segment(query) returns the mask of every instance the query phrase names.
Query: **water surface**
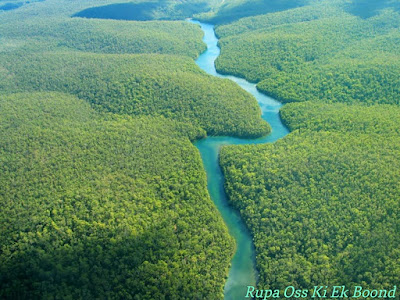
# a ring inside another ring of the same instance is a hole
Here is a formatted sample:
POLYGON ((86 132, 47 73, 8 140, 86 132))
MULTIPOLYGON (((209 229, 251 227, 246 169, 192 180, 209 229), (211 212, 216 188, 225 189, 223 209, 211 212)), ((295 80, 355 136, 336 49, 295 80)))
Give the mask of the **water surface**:
POLYGON ((257 139, 244 139, 229 137, 209 137, 195 143, 201 154, 205 170, 207 174, 207 179, 209 194, 219 210, 229 230, 230 234, 234 237, 237 247, 236 252, 232 260, 228 278, 226 283, 224 292, 226 300, 238 300, 245 299, 246 292, 249 285, 255 285, 257 280, 257 274, 255 264, 255 252, 252 237, 243 222, 238 212, 231 207, 228 203, 227 196, 224 189, 224 178, 218 160, 219 150, 222 145, 257 144, 273 142, 289 133, 288 129, 283 124, 279 116, 279 110, 282 106, 281 103, 261 93, 256 89, 256 85, 245 80, 234 76, 228 76, 217 73, 214 62, 221 52, 217 45, 218 41, 214 31, 214 26, 210 24, 206 24, 195 21, 190 22, 200 25, 205 34, 203 40, 207 45, 207 49, 196 61, 199 67, 208 73, 216 77, 227 78, 235 82, 241 87, 253 95, 257 100, 260 106, 262 113, 262 118, 268 122, 272 128, 272 133, 267 136, 257 139))

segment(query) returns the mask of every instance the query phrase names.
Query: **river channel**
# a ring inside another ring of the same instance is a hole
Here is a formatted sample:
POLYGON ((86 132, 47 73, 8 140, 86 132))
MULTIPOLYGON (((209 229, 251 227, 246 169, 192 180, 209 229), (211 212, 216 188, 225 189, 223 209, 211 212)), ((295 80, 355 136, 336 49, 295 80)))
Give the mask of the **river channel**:
POLYGON ((221 52, 218 46, 218 39, 215 34, 213 25, 191 20, 190 22, 200 25, 205 34, 203 40, 207 45, 207 50, 199 56, 196 62, 199 67, 209 74, 217 77, 230 79, 236 83, 242 88, 253 95, 257 100, 260 106, 262 113, 262 118, 271 125, 272 131, 269 135, 258 139, 243 139, 231 137, 209 137, 195 143, 195 145, 200 151, 207 177, 208 188, 210 196, 219 210, 229 230, 229 233, 234 237, 236 244, 236 251, 232 260, 228 278, 224 288, 225 300, 237 300, 246 299, 245 297, 248 285, 255 285, 257 280, 257 274, 255 264, 255 252, 252 237, 247 229, 238 212, 230 206, 224 188, 224 177, 218 161, 219 151, 222 145, 254 144, 271 143, 286 135, 290 132, 281 121, 278 110, 282 107, 281 103, 263 94, 258 91, 255 84, 249 82, 244 79, 233 76, 228 76, 220 74, 216 71, 214 62, 221 52))

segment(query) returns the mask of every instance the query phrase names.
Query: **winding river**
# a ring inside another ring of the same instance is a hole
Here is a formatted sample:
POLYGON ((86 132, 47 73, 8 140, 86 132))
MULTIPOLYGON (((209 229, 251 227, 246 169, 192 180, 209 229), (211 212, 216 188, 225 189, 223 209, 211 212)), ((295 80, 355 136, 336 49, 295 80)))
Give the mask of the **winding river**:
POLYGON ((279 110, 283 104, 261 93, 256 89, 256 85, 245 80, 234 76, 227 76, 217 73, 214 63, 220 52, 218 45, 218 40, 215 34, 213 25, 191 20, 192 23, 199 24, 204 32, 204 36, 203 40, 207 45, 207 49, 196 61, 197 65, 209 74, 223 78, 227 78, 233 81, 256 98, 262 111, 262 118, 270 124, 272 128, 272 133, 265 137, 257 139, 242 139, 230 137, 209 137, 195 143, 195 146, 199 149, 207 175, 207 179, 209 194, 219 210, 228 228, 230 233, 234 238, 236 242, 236 252, 231 262, 231 266, 224 291, 225 296, 225 300, 235 300, 246 299, 245 297, 248 285, 256 285, 257 275, 255 264, 255 252, 252 237, 247 229, 238 212, 228 204, 227 196, 224 189, 224 178, 218 160, 219 150, 222 145, 257 144, 273 142, 289 133, 288 129, 284 126, 279 116, 279 110))

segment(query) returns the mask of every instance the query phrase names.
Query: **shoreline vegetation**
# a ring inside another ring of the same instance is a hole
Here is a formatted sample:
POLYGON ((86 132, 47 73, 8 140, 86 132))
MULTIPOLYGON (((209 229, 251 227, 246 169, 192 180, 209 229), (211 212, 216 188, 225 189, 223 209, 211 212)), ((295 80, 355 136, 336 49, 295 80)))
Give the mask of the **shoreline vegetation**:
POLYGON ((47 0, 1 13, 0 24, 0 152, 1 211, 0 216, 0 298, 42 298, 89 299, 102 298, 133 299, 221 299, 230 261, 234 251, 234 244, 220 215, 207 193, 206 178, 199 153, 192 142, 208 135, 260 136, 269 132, 268 124, 262 120, 256 100, 229 81, 208 76, 196 66, 193 60, 204 50, 201 29, 184 21, 155 21, 143 22, 71 18, 72 12, 91 5, 91 1, 78 2, 47 0))
POLYGON ((68 94, 40 92, 17 94, 1 97, 1 174, 2 190, 0 271, 1 296, 8 298, 33 298, 70 297, 75 299, 104 297, 153 299, 165 297, 180 298, 184 294, 192 294, 196 297, 203 298, 221 293, 233 247, 225 226, 207 193, 205 176, 199 154, 190 141, 206 135, 200 128, 160 117, 133 117, 98 113, 85 102, 68 94))
POLYGON ((400 36, 398 31, 400 16, 397 6, 389 7, 366 19, 361 18, 348 12, 342 1, 331 1, 328 5, 325 1, 318 4, 297 8, 277 13, 244 18, 232 23, 218 26, 216 31, 220 39, 221 54, 216 63, 217 70, 223 73, 243 77, 252 82, 258 83, 257 88, 283 102, 313 101, 354 103, 375 104, 400 104, 397 96, 400 92, 400 67, 399 62, 400 50, 398 40, 400 36))
POLYGON ((272 129, 270 135, 254 139, 240 139, 232 137, 211 137, 195 143, 196 147, 199 149, 207 176, 207 185, 211 198, 216 205, 226 224, 230 233, 236 242, 236 248, 234 256, 232 258, 229 273, 224 290, 224 299, 242 299, 246 291, 246 286, 257 283, 257 271, 255 267, 255 255, 253 242, 253 238, 241 218, 238 211, 230 206, 224 188, 224 178, 219 163, 219 151, 222 146, 255 143, 265 143, 272 142, 288 134, 288 131, 279 118, 279 113, 280 103, 258 92, 254 85, 240 78, 235 78, 231 76, 226 77, 216 72, 214 62, 219 55, 218 40, 215 36, 214 25, 191 21, 200 25, 205 34, 203 39, 208 46, 207 51, 200 56, 196 61, 199 66, 208 73, 214 76, 228 79, 234 82, 244 90, 253 95, 257 100, 262 112, 262 118, 269 121, 272 129))
POLYGON ((179 57, 175 55, 147 54, 116 54, 97 54, 65 51, 27 54, 0 54, 0 65, 4 66, 0 86, 2 92, 19 91, 57 91, 73 94, 86 101, 99 111, 135 116, 150 115, 159 115, 198 126, 207 131, 208 135, 229 135, 241 137, 260 137, 270 132, 268 124, 261 119, 261 112, 255 99, 230 81, 216 78, 208 75, 198 68, 190 57, 179 57))
MULTIPOLYGON (((0 192, 0 298, 40 298, 91 299, 105 297, 125 299, 222 299, 224 285, 235 246, 222 219, 209 196, 201 157, 192 142, 210 135, 228 135, 250 138, 259 137, 271 132, 268 124, 262 120, 256 100, 228 81, 207 76, 192 62, 204 49, 199 28, 184 21, 161 21, 191 17, 217 23, 216 32, 220 40, 221 54, 216 62, 217 71, 258 82, 257 89, 287 103, 280 113, 283 121, 293 132, 274 144, 222 147, 219 160, 226 180, 225 186, 230 202, 240 213, 254 239, 259 280, 257 290, 282 289, 289 284, 305 289, 317 284, 359 286, 368 289, 387 289, 400 280, 400 240, 396 230, 400 225, 399 183, 400 155, 400 97, 399 0, 383 1, 377 7, 370 0, 296 1, 279 7, 276 0, 269 9, 257 2, 254 10, 245 10, 250 1, 237 0, 224 4, 217 0, 185 2, 183 8, 174 0, 164 9, 155 8, 146 22, 70 17, 93 6, 92 1, 45 0, 30 3, 9 11, 0 11, 0 180, 2 188, 0 192)), ((128 2, 103 0, 96 3, 97 7, 128 2)))
POLYGON ((353 288, 361 284, 367 289, 389 288, 400 279, 400 271, 398 261, 400 240, 393 229, 400 225, 400 191, 398 187, 399 147, 399 127, 400 55, 398 39, 399 1, 394 1, 367 16, 358 9, 349 11, 342 1, 331 1, 266 15, 245 18, 216 28, 220 38, 221 54, 216 64, 218 71, 238 75, 257 83, 258 89, 286 103, 280 113, 282 120, 291 131, 289 135, 271 145, 224 146, 221 150, 220 161, 226 180, 226 190, 231 204, 238 209, 254 237, 260 279, 257 289, 283 291, 289 284, 301 289, 307 289, 321 282, 331 286, 338 283, 353 288))

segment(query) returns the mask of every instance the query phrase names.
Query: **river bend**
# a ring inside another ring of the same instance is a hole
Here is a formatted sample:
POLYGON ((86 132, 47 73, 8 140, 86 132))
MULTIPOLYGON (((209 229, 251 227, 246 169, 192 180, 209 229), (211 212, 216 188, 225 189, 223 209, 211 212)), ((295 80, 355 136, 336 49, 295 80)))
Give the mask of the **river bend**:
POLYGON ((256 285, 257 275, 255 264, 255 252, 252 237, 247 229, 238 212, 228 204, 227 196, 224 189, 224 178, 219 163, 218 158, 220 147, 224 145, 256 144, 269 143, 273 142, 289 133, 288 130, 281 121, 279 114, 279 110, 283 104, 261 93, 256 89, 256 85, 245 80, 234 76, 228 76, 217 73, 214 62, 221 52, 218 46, 218 40, 215 34, 213 25, 191 20, 190 22, 200 25, 205 34, 203 40, 207 45, 207 50, 199 56, 196 62, 199 67, 209 74, 218 77, 227 78, 235 82, 242 88, 253 95, 257 100, 260 106, 262 113, 262 118, 271 125, 272 131, 270 135, 257 139, 244 139, 229 137, 210 137, 196 142, 195 146, 199 149, 207 176, 207 183, 210 196, 220 212, 229 230, 229 233, 234 237, 236 244, 236 251, 232 260, 228 278, 224 290, 225 300, 237 300, 246 299, 245 296, 248 285, 256 285))

